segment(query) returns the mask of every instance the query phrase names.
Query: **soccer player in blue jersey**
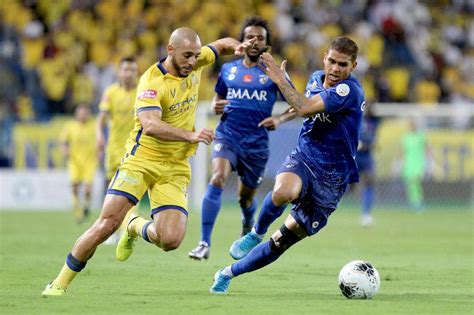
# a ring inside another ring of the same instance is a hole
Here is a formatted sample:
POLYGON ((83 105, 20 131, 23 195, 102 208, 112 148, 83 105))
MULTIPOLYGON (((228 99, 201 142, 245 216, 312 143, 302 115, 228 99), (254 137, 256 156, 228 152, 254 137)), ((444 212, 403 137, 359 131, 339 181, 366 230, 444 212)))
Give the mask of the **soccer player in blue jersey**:
POLYGON ((216 272, 210 291, 214 293, 226 293, 232 278, 261 268, 275 261, 291 246, 304 238, 315 234, 326 225, 329 216, 335 210, 349 183, 358 181, 358 173, 355 159, 358 142, 358 135, 362 114, 365 104, 363 91, 361 85, 351 74, 355 67, 358 48, 355 42, 346 37, 337 37, 331 43, 324 57, 324 71, 317 71, 312 74, 307 84, 306 91, 304 95, 295 90, 285 78, 286 60, 278 67, 270 54, 264 52, 261 57, 261 67, 272 81, 276 83, 290 105, 297 114, 305 118, 299 137, 297 146, 290 154, 278 172, 274 188, 265 198, 257 221, 251 232, 232 244, 230 255, 239 261, 216 272), (269 241, 261 242, 271 223, 282 214, 288 203, 293 203, 291 211, 281 228, 272 235, 269 241))
POLYGON ((375 179, 375 169, 373 155, 372 153, 375 145, 376 134, 379 124, 379 118, 374 114, 373 105, 367 103, 362 120, 357 154, 356 159, 362 187, 362 211, 361 224, 367 227, 373 224, 372 212, 375 194, 375 189, 374 185, 375 179))
POLYGON ((242 212, 242 236, 248 233, 254 224, 254 217, 257 207, 254 197, 257 188, 261 181, 269 155, 269 141, 268 130, 274 130, 279 124, 297 116, 293 113, 286 112, 278 116, 271 117, 273 107, 277 98, 279 89, 258 66, 258 59, 262 53, 266 51, 271 44, 271 35, 266 21, 260 17, 250 17, 243 23, 239 37, 240 41, 256 39, 253 47, 245 53, 244 58, 232 61, 223 65, 215 88, 216 94, 212 103, 213 112, 223 115, 217 128, 212 154, 212 177, 202 202, 201 219, 201 239, 197 247, 188 253, 190 258, 198 260, 208 259, 210 251, 212 230, 221 206, 221 196, 225 183, 232 171, 237 171, 240 180, 238 187, 239 202, 242 212))

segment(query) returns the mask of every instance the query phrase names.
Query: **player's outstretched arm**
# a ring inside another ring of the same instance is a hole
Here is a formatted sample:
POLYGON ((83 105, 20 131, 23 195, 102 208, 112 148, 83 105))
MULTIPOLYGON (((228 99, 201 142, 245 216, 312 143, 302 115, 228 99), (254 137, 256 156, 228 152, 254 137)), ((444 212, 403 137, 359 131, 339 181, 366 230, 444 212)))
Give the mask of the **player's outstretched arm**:
POLYGON ((161 120, 162 114, 160 110, 150 110, 146 111, 138 112, 138 117, 141 123, 144 135, 155 137, 164 140, 180 141, 193 143, 202 142, 206 144, 210 144, 214 138, 214 133, 212 129, 204 128, 198 132, 194 132, 174 127, 167 123, 161 120))
POLYGON ((260 57, 260 62, 259 66, 279 88, 288 103, 295 111, 298 116, 310 116, 316 113, 324 112, 325 108, 325 105, 321 97, 317 95, 309 99, 295 89, 288 81, 285 76, 286 72, 286 59, 282 62, 281 66, 278 66, 270 53, 263 53, 260 57))
POLYGON ((286 111, 279 115, 268 117, 261 121, 258 125, 259 127, 263 127, 269 130, 275 130, 279 125, 295 118, 297 115, 295 111, 292 107, 289 107, 286 111))
POLYGON ((223 38, 215 41, 209 44, 210 46, 214 47, 219 55, 225 55, 234 54, 238 56, 243 56, 246 50, 251 49, 256 40, 256 38, 246 41, 242 42, 230 37, 226 37, 228 38, 223 38))

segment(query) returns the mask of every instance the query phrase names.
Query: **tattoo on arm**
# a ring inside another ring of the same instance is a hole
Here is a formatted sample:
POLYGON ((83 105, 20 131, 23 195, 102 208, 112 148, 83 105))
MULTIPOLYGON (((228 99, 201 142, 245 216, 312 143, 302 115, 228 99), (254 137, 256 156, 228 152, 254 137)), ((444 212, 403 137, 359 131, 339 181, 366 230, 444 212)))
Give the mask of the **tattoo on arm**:
POLYGON ((294 108, 298 111, 306 107, 306 102, 307 98, 294 89, 286 80, 284 80, 279 84, 278 85, 280 89, 280 90, 284 96, 290 106, 294 108))

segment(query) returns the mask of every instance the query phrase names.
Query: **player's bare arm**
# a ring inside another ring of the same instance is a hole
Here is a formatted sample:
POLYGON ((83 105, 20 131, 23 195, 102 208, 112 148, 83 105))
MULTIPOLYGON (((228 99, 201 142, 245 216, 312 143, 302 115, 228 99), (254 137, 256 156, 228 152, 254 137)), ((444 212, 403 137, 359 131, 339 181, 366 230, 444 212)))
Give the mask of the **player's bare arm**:
POLYGON ((150 136, 165 140, 189 142, 192 143, 202 142, 208 145, 214 140, 214 132, 212 129, 204 128, 197 132, 194 132, 178 128, 176 128, 161 120, 162 114, 160 110, 150 110, 137 113, 142 126, 144 134, 150 136))
POLYGON ((286 60, 283 61, 280 68, 276 63, 270 53, 263 53, 260 58, 260 62, 259 66, 279 88, 290 106, 295 110, 297 115, 305 117, 321 112, 324 112, 325 106, 321 97, 317 95, 309 99, 292 87, 285 77, 286 69, 286 60))
POLYGON ((210 46, 214 47, 219 55, 225 55, 234 54, 238 56, 243 56, 246 50, 250 49, 256 41, 256 38, 247 41, 241 42, 233 38, 227 37, 228 38, 223 38, 215 41, 209 44, 210 46))
POLYGON ((230 102, 223 97, 217 94, 216 94, 213 99, 211 105, 212 111, 216 114, 218 115, 223 113, 226 105, 230 102))
POLYGON ((104 129, 108 119, 109 119, 109 115, 108 112, 104 111, 100 111, 97 117, 96 124, 96 134, 97 146, 100 151, 103 151, 105 146, 106 140, 104 129))
POLYGON ((268 117, 261 121, 258 125, 259 127, 263 127, 269 130, 275 130, 280 124, 284 123, 293 119, 297 116, 296 112, 291 108, 293 107, 289 107, 289 108, 279 115, 268 117))

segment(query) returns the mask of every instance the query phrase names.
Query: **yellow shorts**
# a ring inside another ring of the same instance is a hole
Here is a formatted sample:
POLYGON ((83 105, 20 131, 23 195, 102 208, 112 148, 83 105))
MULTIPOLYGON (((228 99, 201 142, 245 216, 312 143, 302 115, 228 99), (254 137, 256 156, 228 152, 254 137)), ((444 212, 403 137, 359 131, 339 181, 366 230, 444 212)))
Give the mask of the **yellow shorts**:
POLYGON ((107 193, 125 196, 136 205, 148 189, 152 216, 160 211, 171 209, 178 210, 187 215, 187 189, 190 181, 191 171, 187 158, 182 160, 151 160, 135 155, 126 155, 109 186, 107 193))
POLYGON ((96 173, 97 166, 97 162, 92 161, 89 163, 82 163, 68 162, 68 169, 69 175, 71 182, 75 184, 78 183, 92 184, 96 173))

